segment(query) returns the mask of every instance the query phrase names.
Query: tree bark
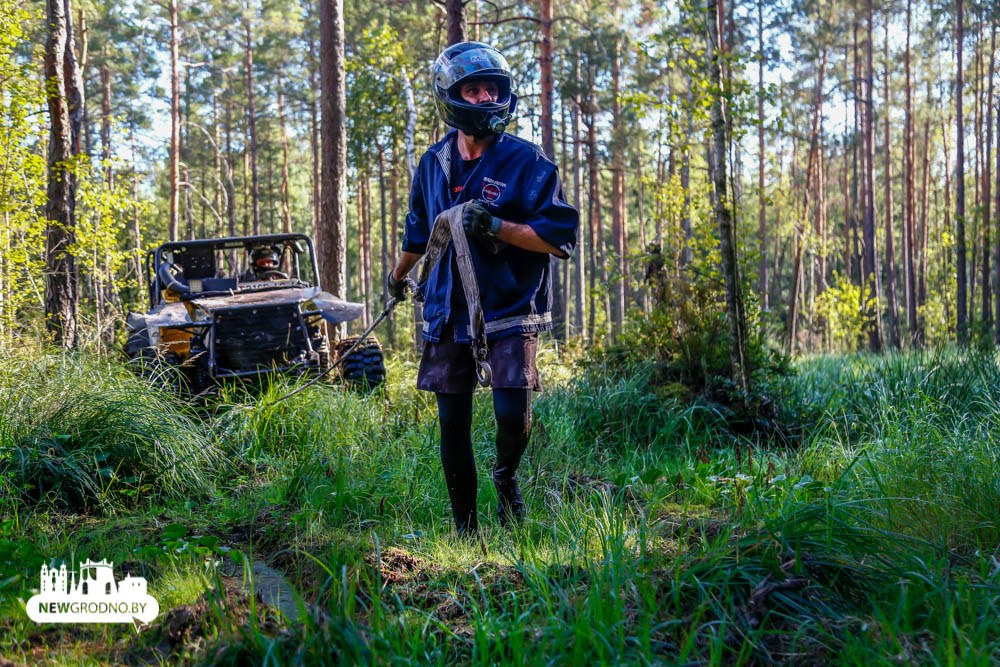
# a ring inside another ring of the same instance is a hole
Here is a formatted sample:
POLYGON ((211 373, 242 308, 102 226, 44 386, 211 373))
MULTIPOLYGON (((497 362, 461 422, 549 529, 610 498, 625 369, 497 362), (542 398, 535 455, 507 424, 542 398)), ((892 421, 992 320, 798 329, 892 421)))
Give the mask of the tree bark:
MULTIPOLYGON (((540 119, 543 151, 550 159, 555 160, 553 120, 552 21, 552 0, 540 0, 540 26, 541 34, 539 62, 541 82, 540 97, 541 115, 540 119)), ((563 265, 555 256, 549 256, 552 291, 553 336, 558 340, 565 340, 565 327, 566 317, 565 308, 566 298, 560 278, 563 265)), ((449 36, 451 26, 449 22, 449 36)))
POLYGON ((758 290, 761 301, 761 307, 764 311, 768 311, 768 297, 766 231, 765 165, 764 99, 764 43, 763 0, 757 0, 758 26, 758 89, 757 93, 758 119, 758 198, 759 202, 758 211, 758 236, 760 257, 758 271, 758 290))
POLYGON ((989 83, 985 105, 986 139, 984 147, 985 152, 983 182, 983 244, 982 267, 982 307, 984 326, 988 332, 993 326, 992 299, 992 275, 990 257, 992 250, 990 236, 992 221, 992 203, 991 199, 992 169, 993 117, 994 99, 993 95, 994 84, 996 34, 996 26, 994 25, 991 32, 988 78, 989 83))
POLYGON ((74 258, 68 251, 75 238, 75 199, 76 179, 70 166, 79 152, 84 97, 81 75, 76 59, 71 20, 72 13, 70 0, 47 0, 48 36, 45 55, 47 102, 50 119, 46 216, 46 292, 45 296, 46 328, 54 343, 65 349, 76 347, 78 335, 76 310, 77 304, 77 282, 74 258))
POLYGON ((693 96, 691 75, 686 75, 686 100, 685 109, 687 124, 687 130, 683 141, 684 145, 684 152, 681 170, 681 186, 683 193, 683 211, 681 219, 681 228, 684 236, 680 260, 680 264, 683 268, 692 260, 692 251, 690 243, 692 233, 690 216, 691 212, 690 179, 691 154, 690 143, 694 138, 693 107, 693 96))
MULTIPOLYGON (((886 269, 887 310, 889 325, 889 344, 894 349, 900 349, 901 343, 896 273, 893 220, 892 165, 891 134, 891 88, 889 38, 889 18, 886 16, 884 51, 885 66, 884 73, 884 119, 885 123, 884 138, 884 199, 885 203, 886 269)), ((908 150, 908 144, 903 150, 908 150)), ((905 286, 910 287, 908 281, 905 286)))
POLYGON ((321 282, 325 290, 341 298, 346 297, 346 233, 344 192, 347 173, 345 61, 343 0, 320 0, 320 66, 322 97, 322 206, 318 238, 321 282))
POLYGON ((928 265, 927 259, 928 217, 929 178, 930 134, 930 120, 926 119, 924 123, 924 139, 922 163, 922 186, 921 190, 920 239, 919 257, 918 286, 916 295, 918 311, 917 325, 914 331, 913 345, 920 347, 925 341, 923 317, 919 316, 919 310, 926 302, 927 275, 928 265))
POLYGON ((179 72, 178 0, 169 0, 168 8, 170 32, 171 84, 171 111, 170 172, 170 202, 169 235, 171 241, 177 240, 179 231, 179 156, 180 134, 180 97, 179 72))
MULTIPOLYGON (((259 186, 257 160, 256 123, 256 116, 254 91, 252 34, 251 30, 250 19, 249 15, 244 21, 245 48, 244 53, 245 74, 247 83, 248 105, 247 110, 248 114, 249 154, 251 173, 251 187, 253 232, 254 236, 260 233, 259 186)), ((249 4, 246 11, 250 11, 249 4)))
MULTIPOLYGON (((224 118, 225 130, 226 134, 227 176, 226 182, 227 208, 226 212, 228 225, 227 232, 229 236, 236 236, 235 195, 235 186, 233 176, 232 126, 231 117, 231 93, 232 89, 229 74, 225 72, 223 81, 224 87, 230 94, 225 95, 224 118)), ((235 264, 235 251, 231 251, 231 261, 235 264)))
POLYGON ((109 190, 113 187, 113 171, 110 163, 112 150, 111 145, 111 72, 107 64, 102 62, 99 71, 102 92, 101 109, 101 159, 104 164, 104 181, 109 190))
POLYGON ((915 238, 916 216, 915 185, 915 148, 911 67, 911 36, 912 0, 907 0, 905 62, 906 87, 905 154, 905 181, 906 195, 905 242, 906 252, 904 256, 906 277, 905 283, 908 324, 911 344, 916 344, 918 327, 917 318, 916 280, 915 267, 915 238))
MULTIPOLYGON (((378 156, 378 181, 380 205, 380 247, 381 267, 379 275, 382 279, 388 274, 389 270, 388 236, 386 202, 385 165, 385 149, 380 148, 378 156)), ((384 304, 388 299, 385 281, 384 278, 378 282, 382 286, 381 299, 384 304)))
POLYGON ((598 157, 596 151, 596 95, 591 84, 589 107, 588 142, 589 205, 588 218, 589 246, 591 251, 589 257, 589 302, 588 339, 592 344, 595 340, 596 328, 596 292, 598 240, 600 225, 600 188, 598 166, 598 157))
MULTIPOLYGON (((747 352, 746 321, 738 277, 738 269, 736 239, 732 221, 729 198, 727 194, 727 170, 726 161, 728 145, 722 95, 716 94, 713 98, 711 117, 714 139, 714 186, 716 195, 715 214, 718 222, 722 267, 725 289, 731 348, 730 354, 733 379, 745 396, 749 389, 749 361, 747 352)), ((721 76, 720 63, 722 56, 720 18, 716 0, 706 0, 709 47, 711 51, 710 78, 714 89, 721 92, 723 84, 721 76)))
POLYGON ((869 347, 872 352, 881 352, 883 338, 881 320, 878 309, 881 298, 874 203, 873 165, 874 161, 873 86, 873 15, 872 0, 867 0, 867 28, 865 90, 865 96, 863 108, 864 130, 864 168, 862 172, 865 183, 865 205, 863 230, 864 238, 864 258, 863 285, 869 290, 870 298, 874 298, 874 307, 863 304, 864 317, 870 324, 868 335, 869 347))
POLYGON ((361 302, 365 305, 365 309, 361 316, 362 325, 368 327, 368 303, 369 299, 368 278, 371 274, 371 269, 368 250, 368 174, 358 173, 358 291, 361 295, 361 302))
POLYGON ((288 154, 289 150, 287 133, 286 129, 284 96, 280 66, 277 71, 278 103, 279 126, 282 149, 282 172, 281 189, 283 224, 283 233, 292 233, 292 221, 289 200, 289 163, 288 154))
MULTIPOLYGON (((582 110, 582 86, 580 60, 576 59, 575 76, 577 90, 574 100, 572 115, 573 154, 572 162, 574 203, 578 210, 582 210, 582 192, 581 183, 582 179, 581 168, 582 153, 581 149, 580 118, 582 110)), ((584 327, 585 312, 584 307, 585 279, 585 259, 589 254, 589 249, 584 235, 580 234, 574 257, 574 279, 576 286, 574 320, 576 331, 576 335, 582 338, 585 334, 584 327)))
MULTIPOLYGON (((305 29, 309 63, 309 85, 308 100, 310 124, 310 146, 312 159, 311 170, 311 192, 312 214, 311 230, 314 239, 318 239, 321 202, 320 187, 320 147, 318 110, 319 86, 317 75, 319 63, 313 29, 305 29)), ((309 26, 315 25, 315 18, 313 11, 315 6, 313 2, 307 2, 306 7, 306 21, 309 26)))
POLYGON ((214 196, 214 210, 216 218, 215 228, 213 234, 217 237, 225 236, 222 215, 223 180, 222 167, 222 125, 219 117, 217 80, 213 74, 211 97, 214 132, 214 171, 215 185, 213 190, 214 196))
POLYGON ((612 233, 617 266, 610 285, 612 310, 612 331, 615 336, 620 334, 624 318, 626 303, 625 299, 627 278, 625 265, 627 249, 625 243, 624 190, 624 159, 625 143, 620 90, 621 50, 621 40, 619 36, 615 42, 615 49, 612 61, 612 186, 611 202, 612 224, 612 233))
POLYGON ((964 344, 968 342, 967 312, 967 280, 965 224, 965 188, 964 184, 965 174, 964 147, 963 90, 964 0, 957 0, 957 30, 956 39, 957 55, 955 96, 956 118, 956 198, 955 207, 956 241, 955 252, 956 256, 957 336, 959 343, 964 344))
MULTIPOLYGON (((991 108, 997 108, 996 126, 997 144, 997 154, 998 162, 996 172, 995 197, 995 214, 996 218, 995 227, 995 241, 996 245, 994 265, 998 273, 997 280, 994 284, 995 312, 999 324, 995 327, 995 342, 1000 345, 1000 106, 994 107, 991 102, 991 108)), ((992 26, 991 49, 991 87, 993 78, 993 65, 995 61, 995 37, 997 29, 996 22, 992 26)))
POLYGON ((466 41, 466 12, 465 3, 469 0, 444 0, 447 26, 447 46, 466 41))

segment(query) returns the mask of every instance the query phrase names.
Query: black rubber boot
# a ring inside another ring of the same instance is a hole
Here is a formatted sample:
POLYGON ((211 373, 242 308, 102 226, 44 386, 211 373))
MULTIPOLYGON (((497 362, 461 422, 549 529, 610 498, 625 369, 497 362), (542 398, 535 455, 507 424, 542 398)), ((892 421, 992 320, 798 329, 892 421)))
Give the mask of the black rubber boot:
POLYGON ((497 425, 497 458, 492 475, 498 498, 498 518, 501 526, 507 526, 524 518, 526 512, 524 502, 518 485, 516 472, 529 440, 531 429, 531 390, 511 389, 497 389, 493 391, 495 417, 497 425))
POLYGON ((497 511, 499 524, 504 527, 520 522, 524 519, 526 512, 525 504, 521 495, 516 477, 509 479, 499 479, 494 475, 494 483, 498 497, 498 507, 497 511))

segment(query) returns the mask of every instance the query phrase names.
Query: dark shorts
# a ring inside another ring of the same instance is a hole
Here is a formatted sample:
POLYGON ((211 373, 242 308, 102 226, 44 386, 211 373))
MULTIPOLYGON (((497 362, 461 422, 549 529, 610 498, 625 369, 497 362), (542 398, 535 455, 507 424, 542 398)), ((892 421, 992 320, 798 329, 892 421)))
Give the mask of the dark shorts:
MULTIPOLYGON (((452 325, 444 325, 440 342, 425 341, 417 378, 417 389, 439 393, 471 393, 478 385, 475 374, 475 366, 470 343, 454 342, 452 325)), ((535 361, 538 341, 537 333, 517 333, 489 342, 487 360, 492 370, 492 389, 530 389, 534 391, 542 391, 535 361)))

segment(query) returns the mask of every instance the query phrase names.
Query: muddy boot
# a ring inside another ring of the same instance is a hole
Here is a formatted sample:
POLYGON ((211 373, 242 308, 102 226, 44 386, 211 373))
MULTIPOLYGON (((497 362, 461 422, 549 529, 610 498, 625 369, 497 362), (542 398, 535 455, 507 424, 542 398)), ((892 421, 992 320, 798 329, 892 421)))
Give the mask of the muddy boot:
POLYGON ((494 483, 498 497, 498 519, 501 526, 506 527, 514 523, 519 523, 524 519, 526 512, 525 506, 516 477, 509 479, 499 479, 494 476, 494 483))

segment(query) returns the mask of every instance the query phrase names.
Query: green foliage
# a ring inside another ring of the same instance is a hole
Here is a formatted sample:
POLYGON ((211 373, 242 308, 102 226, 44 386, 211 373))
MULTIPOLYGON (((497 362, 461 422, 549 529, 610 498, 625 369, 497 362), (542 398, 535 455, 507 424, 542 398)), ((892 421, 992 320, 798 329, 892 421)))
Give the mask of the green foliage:
POLYGON ((39 309, 43 290, 42 279, 44 263, 38 249, 44 247, 44 221, 40 214, 45 202, 46 182, 45 146, 47 139, 45 126, 36 119, 37 110, 44 107, 44 92, 30 63, 18 57, 17 51, 33 22, 41 22, 38 8, 31 10, 20 3, 3 0, 0 4, 0 346, 14 337, 22 309, 30 305, 39 309))
MULTIPOLYGON (((713 238, 703 235, 694 237, 692 259, 684 270, 685 276, 679 277, 670 271, 661 254, 655 251, 647 257, 646 283, 655 304, 648 316, 635 311, 628 321, 620 342, 591 354, 598 373, 631 373, 633 369, 652 367, 649 383, 662 397, 686 398, 697 395, 724 403, 738 403, 731 377, 730 336, 721 278, 718 271, 717 250, 713 238)), ((769 344, 758 307, 752 302, 748 308, 750 369, 758 382, 774 374, 788 372, 788 360, 769 344)), ((704 231, 708 225, 699 225, 697 229, 704 231)))
POLYGON ((862 299, 862 287, 852 283, 850 279, 835 273, 833 283, 824 290, 816 299, 816 314, 826 322, 828 339, 834 350, 851 353, 857 351, 859 343, 867 333, 872 323, 865 319, 864 313, 875 307, 876 298, 867 291, 862 299))

